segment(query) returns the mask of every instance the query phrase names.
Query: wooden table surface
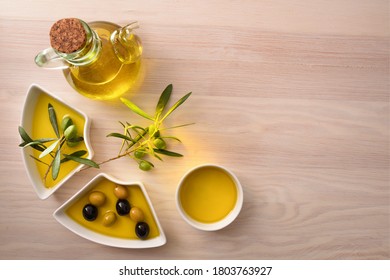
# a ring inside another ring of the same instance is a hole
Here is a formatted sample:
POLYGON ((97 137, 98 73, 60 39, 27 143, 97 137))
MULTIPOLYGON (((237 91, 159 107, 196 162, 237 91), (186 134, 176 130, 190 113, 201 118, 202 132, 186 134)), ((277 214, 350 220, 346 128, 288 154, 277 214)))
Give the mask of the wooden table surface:
POLYGON ((2 0, 0 15, 0 107, 1 130, 0 153, 0 259, 390 259, 389 120, 389 6, 386 0, 293 1, 221 1, 66 1, 63 5, 54 7, 51 1, 2 0), (77 17, 88 21, 105 20, 123 25, 137 19, 142 27, 137 31, 143 41, 145 74, 143 82, 131 99, 147 111, 152 111, 161 91, 170 83, 174 85, 173 100, 190 91, 194 94, 172 116, 171 123, 196 122, 193 126, 177 129, 174 134, 184 142, 173 146, 175 150, 184 154, 183 158, 166 160, 149 173, 140 171, 129 158, 104 164, 100 171, 91 169, 78 173, 53 196, 42 202, 35 193, 23 165, 17 131, 27 90, 31 83, 37 83, 88 114, 92 119, 91 135, 96 162, 117 155, 119 142, 105 137, 108 133, 121 130, 118 121, 136 121, 140 120, 118 101, 105 102, 90 100, 78 94, 68 85, 61 72, 38 68, 32 60, 39 51, 49 46, 48 32, 53 22, 64 17, 77 17), (144 183, 167 237, 167 244, 162 247, 142 250, 113 248, 93 243, 74 234, 55 221, 51 213, 100 172, 104 172, 124 180, 138 180, 144 183), (237 220, 227 228, 216 232, 202 232, 191 227, 181 219, 175 205, 175 191, 180 178, 189 168, 202 163, 222 164, 237 175, 244 188, 244 206, 237 220))

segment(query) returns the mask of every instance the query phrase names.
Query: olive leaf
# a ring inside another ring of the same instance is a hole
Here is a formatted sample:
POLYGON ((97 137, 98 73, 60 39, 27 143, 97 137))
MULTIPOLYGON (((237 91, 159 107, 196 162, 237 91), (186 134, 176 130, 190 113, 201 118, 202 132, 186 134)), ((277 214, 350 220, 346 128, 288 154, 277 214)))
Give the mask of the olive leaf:
POLYGON ((173 139, 179 142, 183 142, 178 138, 173 136, 164 136, 160 138, 165 139, 173 139))
POLYGON ((33 140, 31 138, 26 132, 23 127, 19 126, 18 129, 20 135, 22 139, 26 142, 32 142, 33 140))
MULTIPOLYGON (((19 126, 18 129, 18 131, 21 137, 24 142, 19 145, 19 147, 24 147, 30 143, 35 141, 27 134, 23 127, 19 126)), ((28 145, 35 149, 42 152, 43 151, 47 148, 43 145, 39 145, 38 143, 33 143, 35 144, 28 145)))
POLYGON ((22 147, 26 147, 30 146, 31 147, 34 149, 39 151, 42 152, 47 148, 46 146, 40 143, 34 142, 34 141, 27 144, 26 143, 26 142, 21 143, 19 146, 22 147))
POLYGON ((57 120, 56 113, 53 106, 49 103, 48 106, 48 110, 50 122, 57 137, 60 138, 60 136, 58 126, 57 120))
POLYGON ((45 156, 49 154, 54 150, 58 143, 59 143, 60 139, 59 139, 53 143, 42 152, 39 156, 39 158, 43 158, 45 156))
POLYGON ((135 130, 134 131, 138 134, 140 134, 138 130, 141 130, 143 134, 144 133, 146 129, 141 126, 137 125, 133 125, 128 122, 126 122, 126 126, 123 122, 119 122, 123 127, 124 128, 126 133, 129 135, 130 135, 129 129, 135 130))
POLYGON ((176 109, 187 100, 187 98, 193 93, 191 92, 187 94, 178 100, 168 111, 161 120, 161 122, 166 118, 176 109))
POLYGON ((154 157, 161 161, 163 161, 163 159, 156 153, 154 153, 154 157))
POLYGON ((125 98, 120 98, 121 101, 131 110, 135 113, 147 119, 154 121, 154 118, 152 117, 132 102, 129 100, 125 98))
POLYGON ((53 162, 52 169, 52 179, 55 180, 56 180, 59 174, 61 161, 61 153, 59 148, 56 152, 53 162))
MULTIPOLYGON (((58 139, 54 138, 48 138, 47 141, 42 142, 42 141, 35 140, 29 143, 24 142, 19 145, 21 147, 27 147, 31 146, 38 145, 48 142, 50 142, 58 139)), ((46 147, 43 149, 47 149, 45 148, 47 147, 43 145, 41 146, 46 147)))
POLYGON ((40 144, 50 142, 58 139, 56 138, 42 138, 40 139, 36 139, 32 142, 38 143, 42 143, 40 144))
POLYGON ((156 107, 155 117, 156 121, 160 116, 169 100, 172 92, 173 87, 172 84, 169 84, 162 93, 160 97, 156 107))
POLYGON ((154 152, 157 153, 173 157, 183 157, 183 155, 175 152, 170 151, 163 149, 154 149, 154 152))
POLYGON ((140 126, 134 125, 131 125, 127 126, 127 129, 131 129, 137 133, 137 134, 141 134, 143 133, 147 130, 146 129, 140 126), (139 130, 143 132, 141 133, 139 131, 139 130))
POLYGON ((100 168, 98 164, 93 161, 88 159, 75 156, 66 154, 63 154, 66 159, 70 160, 83 164, 87 165, 91 167, 98 168, 100 168))
MULTIPOLYGON (((75 152, 69 155, 72 156, 77 157, 81 157, 86 154, 87 154, 87 151, 83 150, 80 150, 75 152)), ((69 158, 64 157, 61 161, 61 163, 64 163, 70 160, 69 158)))
POLYGON ((111 133, 106 136, 107 137, 114 137, 123 139, 129 141, 133 142, 134 140, 127 135, 121 134, 122 133, 117 133, 113 132, 115 133, 111 133))
POLYGON ((194 123, 186 123, 188 124, 184 124, 175 126, 167 127, 160 130, 167 130, 177 128, 188 126, 196 124, 194 123))

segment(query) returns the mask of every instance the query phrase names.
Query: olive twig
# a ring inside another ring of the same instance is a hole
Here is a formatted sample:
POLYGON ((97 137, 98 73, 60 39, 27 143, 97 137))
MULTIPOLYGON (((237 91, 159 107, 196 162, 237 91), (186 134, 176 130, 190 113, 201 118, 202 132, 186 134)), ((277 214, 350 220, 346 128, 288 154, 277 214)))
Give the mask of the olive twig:
MULTIPOLYGON (((119 154, 119 155, 108 159, 98 163, 96 164, 100 166, 104 164, 121 158, 131 154, 132 153, 137 149, 133 149, 133 150, 128 151, 122 154, 119 154)), ((86 166, 85 166, 78 171, 79 172, 90 168, 93 167, 88 165, 86 166)))
MULTIPOLYGON (((153 163, 145 159, 146 155, 162 160, 162 158, 157 154, 175 157, 182 157, 182 155, 178 153, 166 150, 167 144, 165 139, 172 139, 180 141, 177 137, 171 136, 162 136, 161 132, 169 129, 191 125, 193 123, 176 126, 168 128, 162 128, 163 122, 168 116, 182 104, 184 103, 191 94, 191 92, 185 95, 181 98, 171 107, 164 113, 172 92, 173 87, 170 83, 163 91, 157 103, 155 113, 152 115, 144 111, 138 106, 129 100, 121 97, 121 100, 131 111, 152 122, 153 123, 144 128, 136 125, 130 125, 127 121, 126 124, 120 122, 124 129, 123 134, 114 132, 107 135, 107 137, 113 137, 120 138, 122 142, 118 155, 102 162, 99 165, 121 158, 125 156, 129 156, 138 163, 140 169, 146 171, 151 169, 154 167, 153 163), (127 145, 124 154, 122 151, 126 144, 127 145)), ((80 170, 82 170, 90 168, 87 166, 80 170)))
MULTIPOLYGON (((182 157, 182 155, 172 151, 166 150, 167 144, 165 139, 181 141, 176 137, 172 136, 162 136, 160 132, 170 129, 191 125, 194 123, 185 124, 162 129, 163 121, 187 99, 191 94, 190 92, 181 98, 163 115, 166 106, 172 92, 172 85, 168 85, 162 93, 157 104, 154 116, 147 113, 129 100, 121 97, 121 101, 133 112, 153 122, 148 127, 142 127, 137 125, 133 125, 127 122, 119 122, 123 127, 123 133, 112 132, 107 135, 107 137, 114 137, 123 140, 117 156, 110 158, 99 163, 96 165, 100 166, 104 164, 124 157, 129 156, 138 163, 139 168, 144 171, 150 170, 154 167, 153 163, 144 158, 148 155, 162 161, 161 155, 173 157, 182 157), (124 152, 122 152, 125 146, 126 147, 124 152)), ((79 172, 95 166, 87 165, 80 169, 79 172)))
POLYGON ((69 155, 63 153, 62 147, 65 143, 70 147, 76 147, 80 142, 84 141, 83 137, 77 136, 77 128, 70 117, 67 115, 63 116, 60 128, 57 122, 56 112, 53 106, 49 102, 48 109, 49 121, 57 138, 50 138, 32 139, 28 134, 23 127, 19 126, 19 133, 23 141, 19 146, 23 148, 30 147, 40 152, 39 157, 38 158, 32 155, 29 155, 40 164, 45 164, 47 168, 42 178, 45 185, 46 185, 48 175, 51 171, 53 181, 57 180, 60 170, 61 165, 70 160, 80 163, 86 164, 98 168, 97 164, 91 160, 81 157, 88 152, 84 150, 79 150, 69 155), (50 162, 41 160, 47 156, 51 157, 50 162), (47 146, 43 144, 52 142, 47 146))
POLYGON ((54 163, 54 159, 53 159, 48 166, 48 167, 43 177, 43 180, 46 185, 46 183, 47 177, 49 173, 49 172, 51 169, 54 163))

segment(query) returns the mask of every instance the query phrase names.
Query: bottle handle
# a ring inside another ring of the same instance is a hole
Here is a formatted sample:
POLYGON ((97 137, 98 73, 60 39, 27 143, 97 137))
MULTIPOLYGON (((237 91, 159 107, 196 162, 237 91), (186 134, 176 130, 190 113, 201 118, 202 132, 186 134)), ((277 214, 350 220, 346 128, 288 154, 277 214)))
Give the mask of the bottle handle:
POLYGON ((140 40, 138 36, 134 34, 133 30, 139 28, 139 22, 133 22, 125 26, 114 31, 111 35, 110 39, 115 53, 118 58, 121 62, 125 64, 129 64, 137 62, 140 58, 142 53, 142 45, 140 40))
POLYGON ((57 54, 53 48, 48 48, 38 53, 38 54, 35 58, 35 63, 40 67, 51 69, 65 69, 69 67, 69 65, 64 58, 57 54))
POLYGON ((125 40, 127 40, 133 32, 134 29, 138 29, 139 27, 139 22, 137 21, 135 21, 121 28, 120 27, 119 36, 125 40))

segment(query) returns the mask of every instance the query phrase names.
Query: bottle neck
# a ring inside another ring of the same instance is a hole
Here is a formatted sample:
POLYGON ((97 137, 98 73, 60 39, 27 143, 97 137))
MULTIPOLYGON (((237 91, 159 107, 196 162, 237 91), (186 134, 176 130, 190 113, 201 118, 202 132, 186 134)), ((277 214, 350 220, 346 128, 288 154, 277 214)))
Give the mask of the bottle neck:
POLYGON ((97 60, 100 54, 102 44, 100 39, 96 32, 89 27, 88 24, 81 20, 80 21, 84 28, 86 33, 86 41, 83 47, 75 52, 69 53, 63 53, 56 50, 55 51, 58 55, 64 59, 70 64, 77 66, 84 66, 92 63, 97 60))

